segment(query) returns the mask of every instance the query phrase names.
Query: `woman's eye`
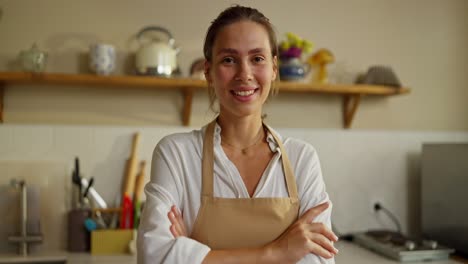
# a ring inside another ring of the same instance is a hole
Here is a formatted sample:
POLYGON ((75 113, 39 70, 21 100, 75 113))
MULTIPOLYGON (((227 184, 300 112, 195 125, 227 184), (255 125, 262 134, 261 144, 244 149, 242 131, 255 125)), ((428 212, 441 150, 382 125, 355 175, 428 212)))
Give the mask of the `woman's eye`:
POLYGON ((256 56, 255 58, 254 56, 254 61, 258 63, 261 62, 263 62, 265 60, 264 57, 260 56, 256 56))
POLYGON ((229 64, 234 63, 234 59, 231 57, 226 57, 222 59, 222 62, 225 63, 229 64))

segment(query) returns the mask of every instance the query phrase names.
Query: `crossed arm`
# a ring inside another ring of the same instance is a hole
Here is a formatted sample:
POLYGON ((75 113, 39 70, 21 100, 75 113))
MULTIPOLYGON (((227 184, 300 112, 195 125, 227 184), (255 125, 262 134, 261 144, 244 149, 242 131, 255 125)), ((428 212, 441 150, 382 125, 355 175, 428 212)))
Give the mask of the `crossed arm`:
MULTIPOLYGON (((337 242, 338 238, 325 224, 312 222, 317 216, 329 207, 329 203, 323 203, 315 207, 309 209, 276 240, 260 248, 227 250, 211 250, 203 261, 204 264, 217 263, 296 263, 306 255, 311 253, 327 259, 332 258, 339 251, 333 246, 333 242, 337 242)), ((168 216, 171 223, 170 230, 172 234, 175 238, 183 236, 188 237, 188 233, 185 226, 183 219, 176 206, 172 206, 168 216)))

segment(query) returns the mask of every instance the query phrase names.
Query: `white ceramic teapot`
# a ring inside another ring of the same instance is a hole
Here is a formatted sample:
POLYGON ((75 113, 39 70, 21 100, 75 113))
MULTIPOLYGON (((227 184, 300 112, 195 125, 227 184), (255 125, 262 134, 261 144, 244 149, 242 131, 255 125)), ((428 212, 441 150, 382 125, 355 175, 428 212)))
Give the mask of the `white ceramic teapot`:
POLYGON ((174 46, 175 41, 170 33, 167 29, 157 26, 149 26, 144 28, 137 34, 137 38, 140 43, 140 47, 136 54, 136 72, 140 75, 148 75, 168 77, 172 76, 177 71, 177 54, 179 53, 179 49, 174 46), (164 33, 168 37, 168 41, 162 41, 158 39, 152 38, 150 42, 142 43, 142 36, 149 31, 155 31, 164 33))

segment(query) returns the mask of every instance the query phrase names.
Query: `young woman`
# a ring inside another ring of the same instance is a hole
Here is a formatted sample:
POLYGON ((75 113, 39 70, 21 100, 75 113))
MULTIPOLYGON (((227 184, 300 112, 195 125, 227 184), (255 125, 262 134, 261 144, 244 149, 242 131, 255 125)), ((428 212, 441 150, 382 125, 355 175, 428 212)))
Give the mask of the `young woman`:
POLYGON ((308 143, 290 138, 285 139, 263 122, 263 106, 273 91, 272 85, 277 77, 277 42, 272 26, 267 18, 256 9, 239 6, 233 6, 223 11, 213 22, 207 32, 204 48, 206 79, 208 83, 212 105, 216 99, 219 104, 219 116, 200 130, 167 136, 158 143, 153 155, 151 178, 145 189, 147 198, 138 234, 138 263, 334 263, 334 255, 338 252, 333 245, 337 238, 330 229, 331 205, 323 180, 318 157, 314 148, 308 143))

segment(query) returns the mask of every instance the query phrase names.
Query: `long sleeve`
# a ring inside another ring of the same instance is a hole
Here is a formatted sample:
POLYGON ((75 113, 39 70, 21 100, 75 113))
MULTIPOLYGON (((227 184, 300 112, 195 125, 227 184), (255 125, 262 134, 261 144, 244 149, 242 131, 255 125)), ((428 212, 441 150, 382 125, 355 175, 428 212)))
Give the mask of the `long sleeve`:
POLYGON ((210 250, 210 248, 192 239, 186 237, 174 238, 170 231, 170 222, 167 215, 172 205, 182 208, 181 200, 184 192, 180 175, 181 171, 178 167, 177 161, 171 154, 166 151, 171 149, 170 142, 163 139, 156 148, 153 154, 151 170, 151 180, 145 187, 146 200, 138 232, 138 252, 137 261, 139 264, 162 263, 201 263, 210 250))
MULTIPOLYGON (((301 205, 299 215, 303 215, 307 210, 325 202, 329 202, 330 206, 323 212, 315 218, 313 222, 321 222, 331 229, 331 219, 332 205, 325 187, 325 184, 323 178, 319 159, 316 151, 311 145, 306 143, 302 145, 304 147, 295 153, 288 154, 291 156, 296 156, 295 172, 297 179, 298 193, 302 195, 299 197, 301 205)), ((326 259, 312 254, 308 254, 298 263, 318 263, 333 264, 335 263, 334 258, 330 259, 326 259)))

